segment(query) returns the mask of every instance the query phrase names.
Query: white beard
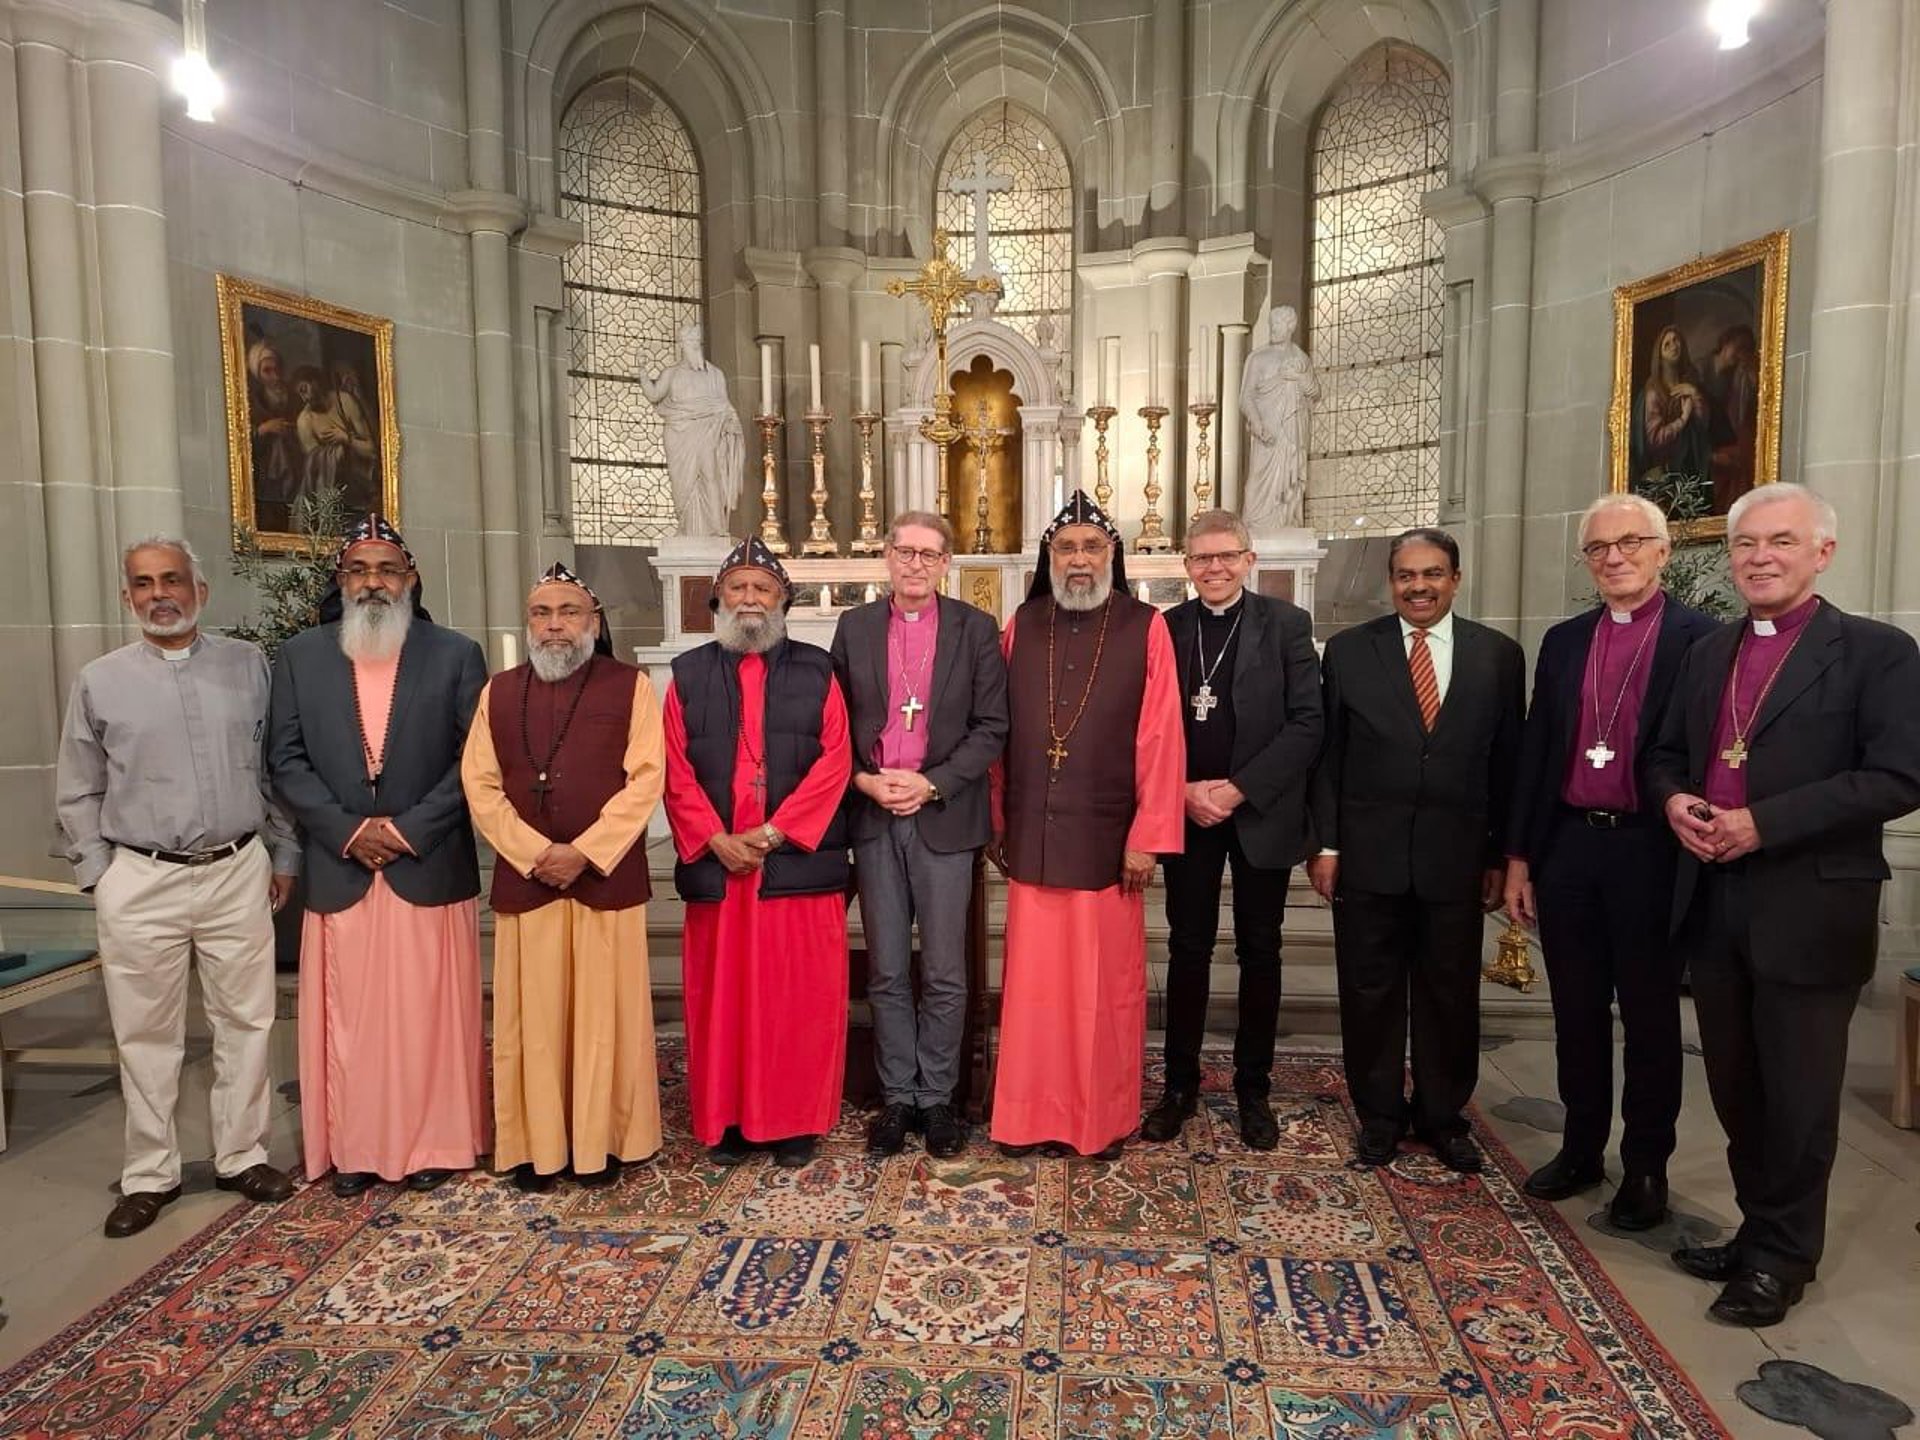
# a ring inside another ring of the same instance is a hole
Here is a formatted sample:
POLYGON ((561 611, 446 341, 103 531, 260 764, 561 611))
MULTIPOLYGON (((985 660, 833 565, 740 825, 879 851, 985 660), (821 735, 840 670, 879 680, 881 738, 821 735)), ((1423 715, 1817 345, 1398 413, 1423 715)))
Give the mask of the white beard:
POLYGON ((724 649, 740 654, 759 654, 770 650, 786 637, 786 617, 784 612, 776 608, 765 612, 761 624, 743 623, 737 612, 723 605, 715 614, 715 638, 724 649))
POLYGON ((144 618, 139 619, 140 629, 145 636, 155 639, 170 639, 189 634, 196 628, 199 610, 197 606, 182 607, 179 617, 171 621, 157 622, 144 618))
POLYGON ((1110 561, 1107 569, 1095 578, 1091 588, 1084 592, 1070 592, 1065 583, 1065 577, 1056 569, 1051 577, 1054 598, 1060 609, 1072 612, 1085 612, 1095 610, 1106 604, 1112 592, 1112 567, 1110 561))
POLYGON ((412 597, 407 594, 396 601, 363 599, 345 604, 339 639, 342 651, 350 660, 385 661, 396 658, 404 646, 413 618, 412 597))
POLYGON ((527 634, 528 659, 536 677, 545 683, 557 683, 570 677, 591 660, 594 652, 595 638, 592 633, 583 634, 576 642, 547 644, 536 639, 530 628, 527 634))

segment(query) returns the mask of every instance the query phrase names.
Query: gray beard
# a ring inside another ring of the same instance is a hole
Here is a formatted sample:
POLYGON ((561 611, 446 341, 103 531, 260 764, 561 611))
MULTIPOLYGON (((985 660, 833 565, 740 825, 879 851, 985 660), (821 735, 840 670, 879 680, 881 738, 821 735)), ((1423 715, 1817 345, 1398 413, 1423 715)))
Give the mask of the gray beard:
POLYGON ((370 601, 365 598, 345 605, 339 638, 342 651, 351 660, 384 661, 397 657, 404 646, 413 618, 411 596, 405 596, 397 601, 370 601))
POLYGON ((1085 612, 1098 609, 1107 603, 1112 591, 1112 571, 1110 563, 1105 573, 1095 578, 1092 588, 1083 594, 1068 592, 1065 583, 1065 577, 1056 570, 1052 576, 1054 598, 1061 609, 1071 612, 1085 612))
POLYGON ((786 617, 783 611, 775 609, 766 612, 760 624, 743 623, 737 612, 723 605, 715 614, 715 639, 725 650, 742 654, 760 654, 769 651, 786 637, 786 617))
POLYGON ((190 633, 197 627, 198 607, 191 610, 183 610, 179 617, 173 621, 158 622, 142 619, 138 622, 144 636, 155 639, 176 638, 190 633))
POLYGON ((527 635, 528 659, 536 677, 545 683, 558 683, 572 676, 591 660, 594 650, 595 639, 592 633, 584 634, 575 642, 547 644, 536 640, 530 629, 527 635))

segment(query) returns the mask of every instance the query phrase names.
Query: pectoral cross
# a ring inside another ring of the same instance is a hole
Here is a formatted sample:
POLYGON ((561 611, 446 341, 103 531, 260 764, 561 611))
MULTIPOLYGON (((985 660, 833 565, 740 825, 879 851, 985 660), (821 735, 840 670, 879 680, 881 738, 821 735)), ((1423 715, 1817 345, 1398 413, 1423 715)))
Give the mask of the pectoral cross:
POLYGON ((1058 771, 1068 755, 1068 751, 1063 739, 1056 738, 1046 752, 1050 759, 1052 770, 1058 771))
POLYGON ((898 708, 904 719, 904 728, 910 732, 914 729, 916 715, 926 708, 914 695, 910 694, 906 701, 901 704, 898 708))
POLYGON ((1743 737, 1736 737, 1730 747, 1720 753, 1719 757, 1732 771, 1740 769, 1749 753, 1743 737))
POLYGON ((1190 701, 1196 721, 1204 724, 1209 717, 1210 713, 1219 703, 1219 699, 1212 691, 1209 683, 1203 682, 1190 701))
POLYGON ((756 799, 764 813, 767 785, 764 764, 756 767, 755 771, 750 783, 756 794, 756 799))
POLYGON ((1617 754, 1606 745, 1605 739, 1601 739, 1583 753, 1591 763, 1593 768, 1597 770, 1603 769, 1617 754))
POLYGON ((534 794, 537 813, 544 813, 547 797, 554 787, 549 780, 547 771, 540 771, 531 787, 534 794))

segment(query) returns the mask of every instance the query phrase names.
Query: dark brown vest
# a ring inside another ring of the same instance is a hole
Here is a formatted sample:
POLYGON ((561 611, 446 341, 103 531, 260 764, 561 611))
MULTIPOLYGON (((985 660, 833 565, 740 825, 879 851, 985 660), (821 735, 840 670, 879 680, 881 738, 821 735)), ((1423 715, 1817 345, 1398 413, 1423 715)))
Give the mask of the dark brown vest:
POLYGON ((1104 645, 1100 646, 1101 612, 1060 612, 1054 622, 1055 727, 1063 733, 1073 726, 1059 770, 1052 769, 1048 717, 1048 628, 1054 605, 1050 595, 1029 600, 1017 611, 1010 665, 1011 729, 1004 760, 1007 780, 1005 850, 1011 877, 1024 883, 1065 889, 1102 890, 1120 881, 1126 837, 1135 815, 1135 741, 1145 685, 1147 637, 1155 608, 1115 590, 1104 645), (1088 694, 1096 647, 1101 648, 1096 677, 1088 694), (1083 693, 1088 695, 1084 715, 1074 724, 1083 693))
MULTIPOLYGON (((635 686, 635 667, 597 655, 584 670, 556 685, 536 681, 529 663, 493 677, 488 694, 490 728, 507 798, 526 822, 556 842, 571 842, 596 823, 603 806, 626 785, 625 763, 635 686), (546 777, 552 788, 541 807, 534 789, 537 763, 548 755, 556 732, 582 683, 586 687, 546 777), (525 696, 526 735, 520 727, 525 696)), ((609 876, 601 876, 590 863, 564 893, 523 875, 496 857, 490 904, 500 914, 523 914, 566 897, 595 910, 619 910, 643 904, 651 897, 644 835, 609 876)))

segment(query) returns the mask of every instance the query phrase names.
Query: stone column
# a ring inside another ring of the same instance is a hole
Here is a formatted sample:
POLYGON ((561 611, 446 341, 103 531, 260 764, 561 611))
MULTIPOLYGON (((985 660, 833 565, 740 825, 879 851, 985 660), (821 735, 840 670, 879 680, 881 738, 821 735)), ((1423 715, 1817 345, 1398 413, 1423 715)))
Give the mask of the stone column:
POLYGON ((1822 577, 1821 589, 1843 608, 1866 612, 1885 607, 1888 591, 1878 582, 1874 538, 1886 517, 1881 504, 1883 427, 1891 321, 1889 285, 1896 216, 1903 0, 1852 0, 1828 8, 1818 209, 1820 237, 1829 242, 1815 246, 1801 476, 1830 499, 1837 511, 1844 557, 1822 577))
POLYGON ((1240 411, 1240 389, 1250 327, 1245 324, 1235 323, 1221 326, 1221 366, 1219 388, 1220 411, 1213 424, 1218 457, 1216 494, 1220 508, 1238 510, 1244 481, 1241 472, 1244 429, 1240 411))
MULTIPOLYGON (((1184 408, 1187 343, 1185 321, 1187 277, 1195 258, 1185 239, 1172 238, 1143 242, 1134 248, 1135 271, 1148 286, 1148 331, 1158 336, 1159 374, 1151 376, 1138 404, 1143 405, 1156 390, 1159 403, 1169 408, 1159 433, 1160 451, 1159 478, 1163 493, 1158 507, 1166 534, 1177 536, 1184 532, 1178 521, 1184 510, 1183 489, 1186 423, 1184 408)), ((1137 456, 1116 455, 1115 489, 1138 500, 1145 481, 1144 447, 1137 456)), ((1132 421, 1145 445, 1144 424, 1136 419, 1132 421)))
POLYGON ((852 287, 865 271, 864 257, 857 251, 840 247, 818 247, 806 253, 806 267, 817 283, 822 370, 822 402, 834 418, 827 427, 826 444, 829 501, 827 510, 836 542, 842 551, 857 532, 857 460, 850 417, 858 398, 849 373, 857 363, 852 314, 852 287))
POLYGON ((1186 114, 1184 85, 1188 7, 1180 0, 1155 0, 1151 32, 1153 45, 1152 102, 1149 136, 1150 183, 1145 233, 1158 236, 1178 235, 1184 228, 1184 208, 1181 203, 1184 184, 1186 114))
POLYGON ((846 113, 848 90, 846 19, 846 0, 815 0, 813 34, 815 133, 819 198, 817 234, 820 246, 844 245, 847 235, 848 209, 848 139, 846 113))

